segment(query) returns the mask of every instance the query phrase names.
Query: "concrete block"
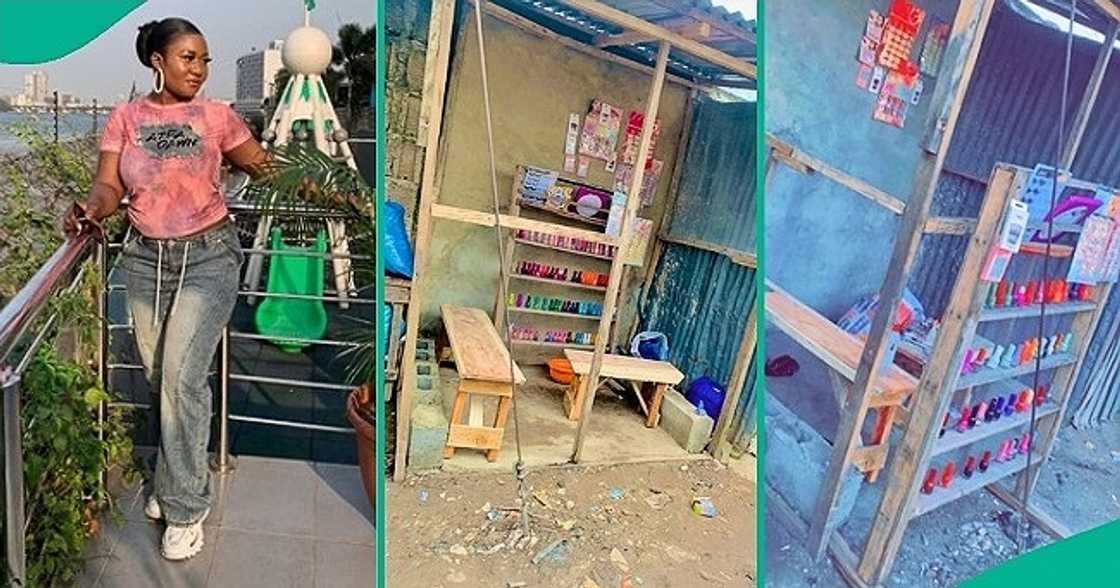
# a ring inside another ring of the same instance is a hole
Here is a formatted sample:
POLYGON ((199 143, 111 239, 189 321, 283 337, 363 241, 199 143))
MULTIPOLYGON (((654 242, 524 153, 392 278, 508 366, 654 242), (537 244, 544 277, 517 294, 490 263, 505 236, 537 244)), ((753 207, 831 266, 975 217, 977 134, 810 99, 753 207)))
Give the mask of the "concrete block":
POLYGON ((437 469, 443 466, 443 452, 446 446, 448 431, 448 422, 440 405, 417 405, 412 413, 411 424, 411 431, 409 441, 409 467, 413 470, 437 469))
POLYGON ((689 453, 697 453, 701 452, 711 437, 715 422, 705 414, 697 414, 696 409, 684 396, 674 389, 670 388, 665 394, 661 407, 661 415, 660 426, 669 433, 671 437, 689 453))
MULTIPOLYGON (((766 468, 766 482, 786 500, 800 515, 804 520, 811 520, 814 514, 818 497, 832 452, 832 445, 807 423, 798 417, 771 394, 767 396, 765 405, 766 411, 765 422, 767 443, 766 468)), ((839 499, 831 521, 837 528, 850 516, 862 483, 862 476, 852 467, 843 481, 839 499)))
POLYGON ((416 404, 437 405, 441 404, 442 400, 440 396, 439 375, 438 367, 435 363, 428 361, 418 361, 416 365, 417 372, 416 381, 416 388, 414 397, 416 404))

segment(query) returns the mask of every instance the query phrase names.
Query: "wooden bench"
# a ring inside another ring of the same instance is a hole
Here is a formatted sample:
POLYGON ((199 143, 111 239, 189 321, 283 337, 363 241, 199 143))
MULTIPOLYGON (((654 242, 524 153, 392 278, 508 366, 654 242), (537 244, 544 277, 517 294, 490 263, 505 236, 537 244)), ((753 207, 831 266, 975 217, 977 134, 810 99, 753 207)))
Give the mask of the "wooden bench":
MULTIPOLYGON (((861 358, 864 342, 855 336, 842 330, 838 326, 785 292, 770 284, 765 300, 768 324, 779 328, 805 349, 823 361, 828 367, 834 395, 841 410, 845 408, 848 387, 854 380, 861 358)), ((918 380, 896 365, 890 365, 874 380, 874 395, 869 405, 876 413, 876 422, 870 441, 847 458, 849 462, 865 474, 869 482, 875 482, 879 472, 886 464, 889 434, 897 412, 905 401, 917 388, 918 380)))
POLYGON ((442 304, 441 313, 460 380, 453 406, 444 458, 452 458, 456 448, 485 449, 487 460, 492 462, 496 460, 502 444, 504 429, 512 401, 513 389, 511 381, 520 384, 525 382, 525 377, 519 368, 510 362, 510 356, 494 325, 483 310, 442 304), (483 426, 483 398, 487 396, 498 398, 497 413, 492 426, 483 426), (467 419, 466 425, 462 423, 465 411, 467 419), (513 368, 512 378, 510 371, 511 364, 513 368))
MULTIPOLYGON (((600 372, 600 377, 636 382, 641 388, 638 394, 639 400, 645 409, 644 395, 648 393, 650 397, 648 404, 646 427, 655 427, 659 420, 661 403, 667 386, 680 384, 685 375, 670 363, 628 356, 605 354, 600 372)), ((571 384, 565 395, 565 407, 569 420, 579 420, 589 385, 585 377, 589 372, 593 354, 589 352, 569 349, 564 349, 564 355, 572 365, 574 376, 571 384)))
POLYGON ((386 277, 385 292, 385 302, 391 306, 392 314, 388 327, 389 337, 387 351, 386 370, 385 381, 390 382, 395 382, 399 375, 401 360, 401 335, 405 311, 410 299, 411 282, 400 278, 386 277))

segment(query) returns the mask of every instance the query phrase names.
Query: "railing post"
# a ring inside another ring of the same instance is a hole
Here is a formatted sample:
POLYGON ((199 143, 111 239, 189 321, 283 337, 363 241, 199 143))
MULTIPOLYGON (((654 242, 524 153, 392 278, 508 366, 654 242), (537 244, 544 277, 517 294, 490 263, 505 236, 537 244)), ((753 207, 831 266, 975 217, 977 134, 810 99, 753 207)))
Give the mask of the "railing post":
POLYGON ((228 325, 223 330, 219 352, 219 367, 218 371, 219 387, 218 441, 214 460, 213 467, 219 474, 227 474, 236 468, 229 452, 230 441, 229 436, 229 381, 230 329, 228 325))
POLYGON ((21 419, 20 414, 20 376, 0 373, 0 392, 3 396, 2 402, 3 406, 4 473, 6 562, 10 574, 9 581, 11 586, 23 586, 26 580, 25 559, 25 539, 24 534, 25 522, 21 419))
MULTIPOLYGON (((109 391, 108 370, 108 353, 109 343, 108 314, 109 279, 108 256, 108 240, 102 240, 97 242, 96 259, 98 290, 98 310, 99 332, 97 350, 97 374, 103 390, 109 391)), ((104 443, 104 431, 107 403, 103 400, 97 407, 98 431, 98 440, 104 443)), ((103 488, 107 483, 107 469, 99 476, 103 488)))

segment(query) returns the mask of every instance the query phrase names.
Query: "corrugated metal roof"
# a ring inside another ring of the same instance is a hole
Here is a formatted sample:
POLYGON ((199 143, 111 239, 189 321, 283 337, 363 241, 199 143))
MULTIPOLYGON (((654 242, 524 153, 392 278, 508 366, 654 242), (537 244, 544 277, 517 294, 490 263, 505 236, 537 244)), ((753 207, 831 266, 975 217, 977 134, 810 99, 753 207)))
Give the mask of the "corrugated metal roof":
MULTIPOLYGON (((706 21, 713 25, 712 39, 703 43, 728 55, 746 60, 752 63, 756 62, 755 22, 746 20, 740 12, 733 13, 706 0, 601 0, 604 4, 654 23, 675 19, 687 18, 706 21)), ((558 0, 492 0, 497 4, 552 30, 582 43, 592 44, 597 36, 623 33, 622 29, 614 24, 591 17, 558 0)), ((754 87, 754 82, 688 54, 675 49, 670 52, 668 71, 675 75, 714 85, 738 85, 754 87)), ((654 64, 657 51, 656 44, 650 43, 605 47, 607 51, 647 65, 654 64)))

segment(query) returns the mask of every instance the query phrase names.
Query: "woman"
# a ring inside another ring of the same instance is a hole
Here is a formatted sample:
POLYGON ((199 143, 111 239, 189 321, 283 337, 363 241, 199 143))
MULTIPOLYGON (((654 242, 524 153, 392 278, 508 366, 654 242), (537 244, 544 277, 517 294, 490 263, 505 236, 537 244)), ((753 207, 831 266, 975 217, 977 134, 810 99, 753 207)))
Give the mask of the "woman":
POLYGON ((159 400, 152 405, 159 421, 160 439, 152 492, 144 509, 148 517, 167 521, 160 552, 171 561, 192 557, 203 548, 203 521, 209 513, 210 497, 207 454, 212 398, 207 375, 223 330, 230 318, 237 298, 240 268, 244 260, 234 225, 229 220, 219 176, 223 157, 256 177, 269 158, 242 121, 227 105, 197 96, 208 76, 209 55, 206 40, 195 25, 177 17, 142 25, 136 41, 137 57, 154 72, 154 91, 114 109, 101 139, 98 171, 87 200, 72 209, 65 220, 65 230, 72 235, 83 222, 95 223, 115 213, 126 191, 129 195, 128 218, 140 236, 124 245, 121 264, 127 271, 128 304, 135 324, 135 337, 148 380, 159 400))

